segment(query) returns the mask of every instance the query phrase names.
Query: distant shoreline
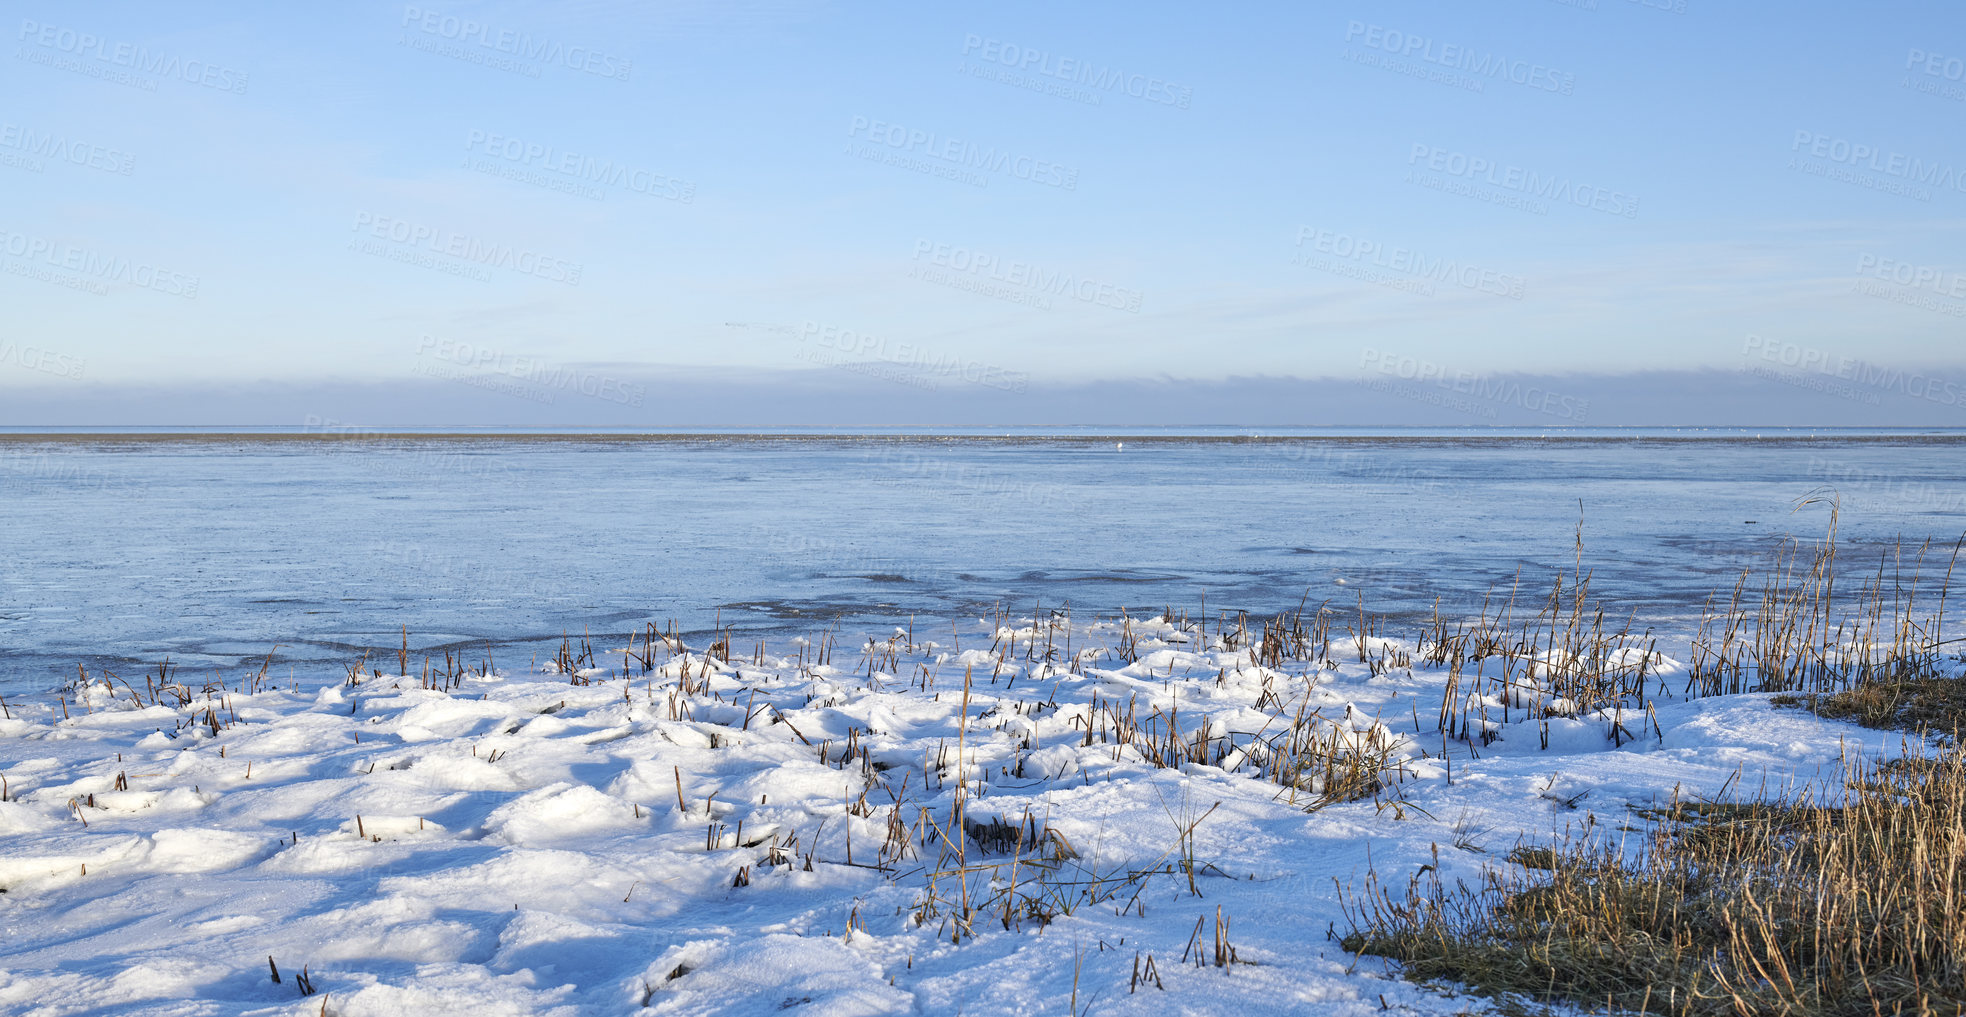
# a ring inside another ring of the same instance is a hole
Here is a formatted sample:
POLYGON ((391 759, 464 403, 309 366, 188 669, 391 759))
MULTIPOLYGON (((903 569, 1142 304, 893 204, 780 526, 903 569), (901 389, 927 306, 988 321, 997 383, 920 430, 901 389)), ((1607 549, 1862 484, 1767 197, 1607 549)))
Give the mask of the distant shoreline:
POLYGON ((847 441, 1197 444, 1394 443, 1513 443, 1518 442, 1617 443, 1636 441, 1683 442, 1966 442, 1966 428, 1916 427, 1542 427, 1154 428, 848 428, 830 429, 772 428, 746 429, 480 428, 335 425, 329 427, 271 426, 71 429, 68 425, 51 428, 0 427, 0 444, 122 442, 160 443, 277 442, 557 442, 612 443, 847 441))

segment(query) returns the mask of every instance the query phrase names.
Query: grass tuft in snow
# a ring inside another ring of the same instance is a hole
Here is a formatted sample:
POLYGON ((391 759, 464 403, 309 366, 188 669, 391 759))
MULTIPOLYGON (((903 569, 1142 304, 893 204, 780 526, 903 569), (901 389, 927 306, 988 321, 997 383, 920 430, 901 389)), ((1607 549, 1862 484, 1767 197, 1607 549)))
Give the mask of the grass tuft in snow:
POLYGON ((1436 867, 1424 866, 1396 892, 1376 872, 1346 905, 1352 928, 1341 944, 1349 950, 1397 959, 1409 979, 1458 981, 1485 993, 1689 1017, 1744 1014, 1956 1014, 1966 1007, 1966 912, 1958 905, 1966 886, 1966 748, 1954 745, 1935 757, 1872 763, 1845 759, 1843 787, 1739 803, 1705 800, 1679 801, 1659 811, 1636 845, 1594 824, 1550 847, 1518 847, 1508 867, 1487 868, 1477 885, 1445 884, 1436 867))
POLYGON ((1966 681, 1946 674, 1912 674, 1875 679, 1842 692, 1806 696, 1782 695, 1773 698, 1774 705, 1806 708, 1820 716, 1857 723, 1867 727, 1936 733, 1956 738, 1966 721, 1966 681))

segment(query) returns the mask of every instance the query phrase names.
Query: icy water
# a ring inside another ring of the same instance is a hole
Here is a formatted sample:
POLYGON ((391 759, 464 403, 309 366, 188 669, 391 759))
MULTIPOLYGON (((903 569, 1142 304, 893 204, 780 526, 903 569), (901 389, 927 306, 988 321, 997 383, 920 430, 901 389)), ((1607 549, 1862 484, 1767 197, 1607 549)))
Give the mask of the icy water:
POLYGON ((1179 607, 1271 611, 1307 600, 1414 617, 1440 598, 1445 610, 1466 610, 1516 583, 1540 595, 1555 568, 1572 567, 1579 514, 1596 594, 1644 619, 1680 618, 1787 537, 1820 538, 1828 513, 1796 502, 1826 484, 1840 492, 1846 561, 1875 565, 1877 550, 1898 538, 1943 544, 1939 567, 1966 525, 1966 433, 1601 431, 1555 436, 1485 432, 1082 433, 801 435, 491 434, 456 436, 0 434, 0 514, 7 536, 0 565, 0 695, 52 689, 82 663, 130 672, 167 656, 185 669, 232 669, 278 645, 276 662, 349 661, 369 647, 392 661, 405 626, 414 658, 448 647, 509 667, 548 656, 562 633, 590 631, 599 650, 650 620, 701 632, 721 619, 745 638, 780 639, 837 624, 845 634, 967 625, 999 602, 1027 616, 1037 602, 1091 614, 1179 607))

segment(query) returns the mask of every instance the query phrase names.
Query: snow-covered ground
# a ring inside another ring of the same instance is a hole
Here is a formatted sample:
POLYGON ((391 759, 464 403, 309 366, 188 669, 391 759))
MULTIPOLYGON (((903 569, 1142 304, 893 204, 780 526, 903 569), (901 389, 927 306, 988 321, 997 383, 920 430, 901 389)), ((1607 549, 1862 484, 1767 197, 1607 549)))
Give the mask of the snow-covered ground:
MULTIPOLYGON (((1021 629, 974 624, 958 646, 893 642, 866 649, 791 647, 787 657, 655 651, 651 663, 559 673, 550 666, 456 678, 331 673, 193 677, 151 706, 153 683, 89 683, 64 702, 13 703, 0 726, 0 1012, 35 1014, 902 1014, 1360 1013, 1482 1011, 1483 1001, 1410 985, 1337 946, 1346 925, 1340 894, 1373 868, 1393 887, 1429 863, 1454 878, 1500 863, 1511 846, 1593 821, 1615 828, 1674 795, 1808 780, 1835 767, 1846 744, 1895 754, 1900 739, 1776 707, 1758 695, 1667 702, 1614 738, 1611 718, 1552 719, 1548 736, 1518 708, 1492 745, 1445 741, 1436 726, 1447 675, 1424 666, 1376 668, 1339 639, 1328 660, 1276 670, 1163 620, 1079 627, 1071 645, 1026 618, 1021 629), (1267 744, 1289 727, 1342 746, 1383 748, 1395 785, 1319 809, 1317 789, 1281 786, 1267 744), (1200 761, 1164 766, 1112 738, 1128 710, 1150 738, 1168 719, 1200 761), (959 801, 971 824, 1007 821, 980 841, 949 823, 959 801)), ((1667 687, 1684 671, 1669 658, 1653 667, 1667 687)))

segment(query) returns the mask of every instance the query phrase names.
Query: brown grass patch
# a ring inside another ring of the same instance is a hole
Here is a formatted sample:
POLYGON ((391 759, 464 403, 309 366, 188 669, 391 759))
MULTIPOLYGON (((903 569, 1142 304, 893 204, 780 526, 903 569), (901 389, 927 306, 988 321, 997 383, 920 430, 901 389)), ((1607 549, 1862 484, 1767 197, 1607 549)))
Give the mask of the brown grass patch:
POLYGON ((1846 691, 1806 696, 1784 695, 1772 698, 1774 705, 1804 708, 1823 717, 1853 722, 1867 727, 1954 735, 1966 720, 1966 681, 1941 675, 1919 675, 1868 682, 1846 691))
POLYGON ((1347 906, 1352 925, 1344 947, 1399 960, 1408 978, 1452 980, 1493 995, 1676 1015, 1958 1014, 1966 1010, 1966 750, 1952 745, 1933 760, 1868 764, 1846 761, 1849 779, 1842 788, 1745 803, 1681 801, 1653 815, 1650 830, 1623 843, 1599 828, 1548 847, 1518 850, 1511 867, 1486 869, 1477 885, 1445 883, 1434 868, 1415 875, 1397 896, 1374 873, 1347 906))

